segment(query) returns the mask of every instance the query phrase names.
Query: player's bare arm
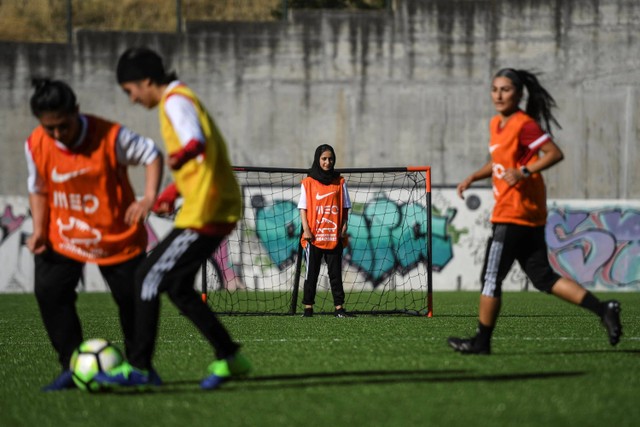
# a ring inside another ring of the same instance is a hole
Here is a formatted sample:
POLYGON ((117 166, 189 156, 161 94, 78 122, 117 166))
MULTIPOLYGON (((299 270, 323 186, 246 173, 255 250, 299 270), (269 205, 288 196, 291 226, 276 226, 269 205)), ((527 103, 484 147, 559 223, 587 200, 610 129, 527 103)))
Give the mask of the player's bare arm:
POLYGON ((464 199, 463 192, 467 190, 471 185, 475 181, 491 177, 492 171, 492 162, 488 161, 486 164, 463 180, 457 187, 457 193, 460 198, 464 199))
POLYGON ((145 186, 144 197, 141 199, 136 201, 129 206, 125 214, 125 220, 129 225, 142 221, 144 221, 154 205, 159 189, 160 182, 162 177, 163 163, 162 156, 158 155, 152 162, 145 166, 145 186))
POLYGON ((29 196, 29 201, 33 224, 33 232, 26 242, 27 248, 34 254, 41 254, 46 250, 47 237, 46 228, 48 208, 47 195, 39 193, 31 193, 29 196))
POLYGON ((300 216, 302 224, 303 230, 303 239, 309 241, 313 241, 314 236, 313 235, 310 229, 307 218, 307 210, 305 209, 300 209, 300 216))

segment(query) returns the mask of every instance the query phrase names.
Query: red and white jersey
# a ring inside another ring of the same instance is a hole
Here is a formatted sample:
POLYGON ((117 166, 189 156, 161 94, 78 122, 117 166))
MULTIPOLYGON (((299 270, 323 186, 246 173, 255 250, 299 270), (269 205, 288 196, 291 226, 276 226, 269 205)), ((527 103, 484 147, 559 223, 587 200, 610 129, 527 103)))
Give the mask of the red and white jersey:
POLYGON ((26 141, 26 155, 29 172, 29 193, 46 194, 48 201, 48 241, 53 250, 81 262, 94 262, 100 265, 110 265, 126 261, 144 252, 147 244, 147 234, 143 224, 128 225, 124 220, 126 209, 136 200, 126 172, 126 165, 137 161, 149 163, 159 154, 152 140, 133 138, 133 133, 114 123, 93 116, 82 116, 82 133, 72 151, 46 134, 40 125, 34 130, 26 141))
MULTIPOLYGON (((351 209, 351 204, 345 180, 341 177, 329 185, 325 185, 310 177, 302 179, 301 194, 298 209, 305 209, 307 213, 307 220, 314 238, 312 245, 324 249, 332 249, 336 247, 340 237, 343 220, 343 209, 351 209)), ((302 245, 306 248, 307 242, 301 238, 302 245)))
POLYGON ((492 160, 492 181, 495 200, 495 204, 491 219, 492 223, 509 223, 530 226, 541 226, 545 224, 547 215, 546 204, 546 191, 544 182, 541 174, 535 172, 528 178, 521 180, 514 186, 509 186, 504 179, 506 169, 521 167, 537 160, 539 150, 546 142, 550 141, 550 136, 543 132, 535 120, 523 112, 519 111, 511 116, 503 127, 501 127, 501 115, 495 115, 490 122, 490 138, 489 149, 492 160))

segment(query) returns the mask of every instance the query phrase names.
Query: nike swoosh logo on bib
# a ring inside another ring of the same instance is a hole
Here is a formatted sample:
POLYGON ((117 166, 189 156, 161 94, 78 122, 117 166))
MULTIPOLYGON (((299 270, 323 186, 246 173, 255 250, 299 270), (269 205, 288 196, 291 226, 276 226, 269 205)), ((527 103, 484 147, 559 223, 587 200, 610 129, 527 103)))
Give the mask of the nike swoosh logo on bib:
POLYGON ((332 192, 321 195, 318 193, 316 193, 316 200, 321 200, 337 192, 334 192, 336 191, 332 192))
POLYGON ((63 183, 71 179, 84 174, 88 172, 91 168, 90 167, 82 169, 75 171, 64 173, 58 173, 55 166, 51 174, 51 180, 56 183, 63 183))

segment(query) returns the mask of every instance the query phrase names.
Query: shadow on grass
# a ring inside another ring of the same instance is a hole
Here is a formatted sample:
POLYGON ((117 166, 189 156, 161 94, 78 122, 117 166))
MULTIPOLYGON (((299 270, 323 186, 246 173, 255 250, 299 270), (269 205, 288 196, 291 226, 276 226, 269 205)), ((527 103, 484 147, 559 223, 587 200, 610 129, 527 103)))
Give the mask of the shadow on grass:
MULTIPOLYGON (((500 315, 500 319, 507 318, 576 318, 591 317, 591 315, 584 313, 567 314, 565 313, 502 313, 500 315)), ((433 317, 444 318, 469 318, 469 317, 477 319, 478 315, 477 313, 461 314, 457 313, 451 314, 446 314, 439 313, 433 317)))
MULTIPOLYGON (((292 389, 350 386, 434 383, 494 382, 505 382, 531 380, 541 380, 579 377, 587 373, 579 371, 537 372, 506 374, 473 374, 466 370, 401 370, 397 371, 365 371, 323 372, 299 374, 293 374, 254 376, 231 381, 215 392, 258 391, 281 389, 292 389)), ((199 385, 199 380, 195 381, 168 381, 161 387, 145 390, 150 393, 175 393, 196 392, 193 387, 199 385)), ((128 395, 141 392, 136 390, 118 389, 110 395, 128 395)), ((204 392, 198 388, 198 392, 204 392)))
POLYGON ((327 386, 346 386, 380 384, 419 383, 445 383, 468 382, 493 382, 516 381, 535 379, 543 379, 580 376, 586 374, 582 372, 543 372, 508 374, 478 375, 462 370, 435 371, 429 370, 416 370, 414 371, 362 371, 331 373, 315 373, 295 375, 283 375, 250 377, 243 380, 244 383, 253 383, 250 389, 297 388, 327 386), (278 384, 271 384, 271 382, 278 382, 278 384))
MULTIPOLYGON (((636 349, 620 349, 610 348, 612 349, 588 350, 567 350, 545 351, 535 352, 536 355, 580 355, 603 354, 625 354, 640 355, 640 350, 636 349)), ((533 353, 530 351, 525 352, 504 352, 496 353, 496 355, 505 356, 520 356, 525 355, 529 356, 533 353)))

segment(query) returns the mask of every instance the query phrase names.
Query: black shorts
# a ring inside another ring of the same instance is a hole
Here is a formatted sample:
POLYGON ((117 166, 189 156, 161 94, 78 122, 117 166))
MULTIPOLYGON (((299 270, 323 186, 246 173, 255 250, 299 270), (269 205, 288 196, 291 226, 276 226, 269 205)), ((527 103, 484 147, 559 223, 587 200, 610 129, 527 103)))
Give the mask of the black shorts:
POLYGON ((560 277, 551 267, 548 258, 544 226, 533 227, 510 224, 493 224, 492 235, 488 242, 481 278, 482 288, 482 294, 491 297, 499 297, 501 293, 502 283, 509 271, 514 261, 517 260, 524 271, 535 287, 544 292, 549 292, 560 277))

